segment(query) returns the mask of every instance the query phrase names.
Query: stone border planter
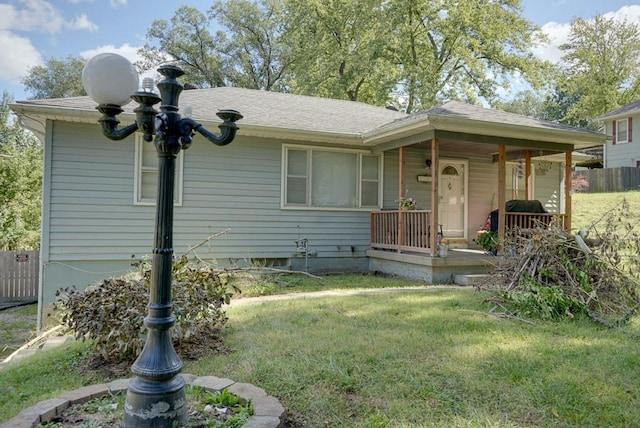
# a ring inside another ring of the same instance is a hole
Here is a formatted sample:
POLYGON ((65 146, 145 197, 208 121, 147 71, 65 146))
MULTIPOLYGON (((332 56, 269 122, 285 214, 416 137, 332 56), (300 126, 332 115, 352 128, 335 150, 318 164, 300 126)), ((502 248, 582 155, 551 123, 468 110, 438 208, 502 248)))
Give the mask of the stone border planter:
MULTIPOLYGON (((226 388, 231 392, 248 401, 252 401, 254 409, 254 414, 244 426, 244 428, 276 428, 281 425, 285 410, 279 401, 274 397, 268 396, 264 390, 248 383, 237 383, 230 379, 211 376, 197 376, 190 374, 181 374, 187 385, 199 386, 211 392, 221 391, 226 388)), ((38 424, 48 422, 72 405, 83 403, 92 399, 102 397, 108 394, 127 390, 129 379, 120 379, 104 384, 90 385, 64 394, 57 398, 45 400, 23 410, 13 418, 0 424, 0 428, 35 428, 38 424)))

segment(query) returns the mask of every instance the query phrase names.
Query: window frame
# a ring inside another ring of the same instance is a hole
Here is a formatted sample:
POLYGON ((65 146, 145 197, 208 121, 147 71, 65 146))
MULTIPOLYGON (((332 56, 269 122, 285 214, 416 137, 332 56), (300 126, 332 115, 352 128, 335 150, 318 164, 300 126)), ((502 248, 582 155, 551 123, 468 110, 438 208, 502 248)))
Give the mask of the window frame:
POLYGON ((631 124, 631 117, 627 117, 627 118, 615 120, 613 123, 613 131, 615 135, 615 144, 624 144, 629 143, 633 140, 630 140, 631 124), (619 127, 621 123, 626 123, 626 138, 623 140, 620 139, 619 132, 619 127))
POLYGON ((384 189, 383 177, 384 155, 371 153, 370 151, 364 150, 307 145, 287 144, 282 144, 281 173, 281 209, 286 210, 310 210, 333 211, 359 211, 368 212, 382 209, 383 199, 383 187, 384 189), (357 158, 356 173, 357 175, 355 192, 358 203, 358 207, 348 207, 322 206, 312 205, 312 173, 313 152, 320 151, 334 153, 341 153, 356 154, 357 158), (288 178, 290 177, 288 169, 288 154, 289 150, 306 151, 306 184, 305 188, 306 196, 306 200, 305 204, 297 204, 287 203, 288 178), (363 182, 375 182, 376 180, 378 184, 377 193, 378 204, 374 206, 362 206, 362 195, 363 182), (378 158, 377 180, 368 179, 364 179, 362 174, 363 170, 363 156, 370 156, 378 158))
MULTIPOLYGON (((157 197, 151 198, 144 198, 141 196, 145 193, 142 191, 143 181, 142 177, 144 173, 151 173, 156 175, 156 183, 158 174, 157 165, 151 166, 146 166, 143 164, 145 147, 149 147, 155 153, 155 148, 152 142, 144 142, 142 133, 136 133, 135 138, 134 173, 133 204, 141 206, 155 206, 157 197)), ((175 184, 174 195, 174 206, 182 206, 183 202, 183 175, 184 151, 181 149, 176 158, 175 184)))

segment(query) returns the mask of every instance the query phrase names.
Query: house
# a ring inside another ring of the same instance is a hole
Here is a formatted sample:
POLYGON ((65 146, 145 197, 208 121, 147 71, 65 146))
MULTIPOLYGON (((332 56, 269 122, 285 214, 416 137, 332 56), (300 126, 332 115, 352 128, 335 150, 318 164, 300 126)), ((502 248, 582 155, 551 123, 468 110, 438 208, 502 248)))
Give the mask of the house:
POLYGON ((604 168, 629 167, 640 167, 640 136, 636 127, 640 125, 640 100, 631 103, 612 111, 605 113, 595 119, 604 123, 605 134, 609 137, 604 147, 604 168))
MULTIPOLYGON (((218 148, 197 135, 192 146, 180 154, 175 191, 174 250, 177 255, 211 235, 229 231, 197 249, 198 256, 226 263, 261 263, 295 269, 380 271, 421 278, 428 282, 449 282, 454 273, 486 271, 486 261, 472 260, 476 234, 485 224, 489 213, 511 199, 536 199, 568 229, 570 225, 570 191, 572 150, 602 144, 606 136, 594 132, 453 101, 421 113, 409 114, 354 102, 227 87, 184 91, 179 104, 192 107, 194 118, 213 131, 219 122, 214 113, 220 109, 236 109, 244 115, 234 143, 218 148), (451 249, 461 250, 459 257, 436 258, 439 230, 446 236, 451 249), (399 212, 397 199, 410 196, 417 201, 417 210, 399 212)), ((151 253, 156 183, 156 157, 151 144, 134 135, 116 143, 103 137, 97 122, 99 115, 89 97, 73 98, 23 101, 10 105, 21 121, 43 141, 45 150, 40 301, 45 304, 52 301, 57 288, 74 284, 80 287, 109 276, 120 275, 131 269, 131 263, 151 253)), ((134 120, 132 102, 120 117, 124 125, 134 120)), ((504 233, 506 214, 501 211, 499 233, 504 233)))

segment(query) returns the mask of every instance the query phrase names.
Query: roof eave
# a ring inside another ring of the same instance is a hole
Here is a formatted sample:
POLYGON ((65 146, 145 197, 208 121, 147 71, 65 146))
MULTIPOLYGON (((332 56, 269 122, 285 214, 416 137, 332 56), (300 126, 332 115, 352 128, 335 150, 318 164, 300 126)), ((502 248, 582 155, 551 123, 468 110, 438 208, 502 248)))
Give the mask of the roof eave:
MULTIPOLYGON (((46 120, 61 120, 79 123, 96 123, 101 116, 99 112, 83 109, 69 108, 17 103, 9 105, 28 129, 40 136, 45 134, 46 120)), ((238 135, 311 142, 318 143, 351 145, 362 146, 363 137, 356 133, 349 133, 327 132, 247 124, 240 122, 238 135)), ((117 117, 124 123, 133 123, 135 119, 135 114, 124 112, 117 117)), ((220 122, 214 122, 206 120, 200 120, 202 124, 215 132, 220 122)))
POLYGON ((460 118, 447 115, 439 115, 435 114, 428 117, 436 130, 445 130, 455 132, 477 134, 500 137, 568 144, 573 144, 575 148, 588 147, 605 143, 606 135, 596 133, 544 128, 519 124, 509 124, 503 123, 482 121, 466 118, 460 118))

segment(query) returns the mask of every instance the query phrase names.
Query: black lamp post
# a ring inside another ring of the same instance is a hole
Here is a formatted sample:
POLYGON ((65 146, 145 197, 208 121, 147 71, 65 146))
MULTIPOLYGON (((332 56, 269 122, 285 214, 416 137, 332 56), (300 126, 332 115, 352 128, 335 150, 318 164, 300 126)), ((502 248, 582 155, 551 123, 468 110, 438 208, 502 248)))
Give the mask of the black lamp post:
POLYGON ((157 69, 165 78, 157 84, 161 96, 152 92, 150 87, 138 92, 138 79, 136 71, 130 62, 121 56, 113 54, 100 54, 88 61, 83 72, 83 83, 88 94, 99 104, 97 108, 103 115, 99 120, 104 135, 111 140, 120 140, 137 131, 143 132, 145 141, 154 143, 159 157, 156 217, 148 314, 144 321, 147 328, 147 338, 143 350, 132 366, 132 371, 136 376, 130 380, 126 400, 123 428, 139 427, 170 428, 184 425, 187 420, 187 408, 184 389, 185 383, 179 374, 183 364, 173 347, 170 331, 175 322, 172 310, 171 292, 173 247, 173 212, 175 165, 177 154, 190 146, 194 132, 198 132, 216 145, 228 145, 234 138, 238 128, 235 122, 243 117, 235 110, 222 110, 216 114, 224 121, 219 126, 221 134, 215 134, 207 130, 199 123, 189 118, 183 118, 178 112, 178 100, 183 87, 176 79, 185 73, 178 67, 169 65, 157 69), (129 97, 138 102, 135 123, 119 129, 117 115, 123 112, 121 106, 130 101, 129 97), (153 106, 162 101, 159 113, 153 106))

